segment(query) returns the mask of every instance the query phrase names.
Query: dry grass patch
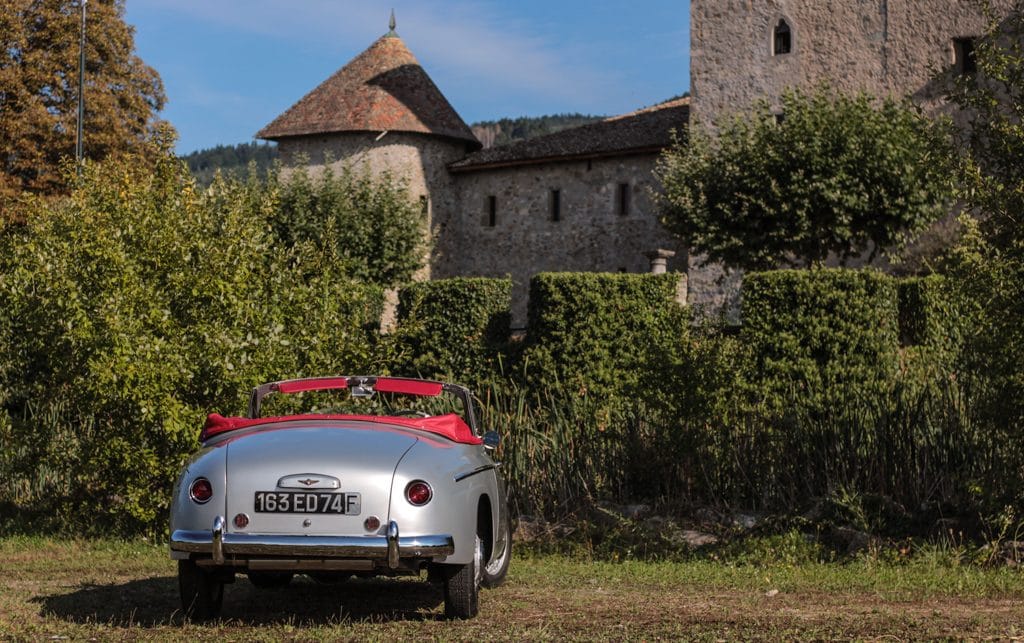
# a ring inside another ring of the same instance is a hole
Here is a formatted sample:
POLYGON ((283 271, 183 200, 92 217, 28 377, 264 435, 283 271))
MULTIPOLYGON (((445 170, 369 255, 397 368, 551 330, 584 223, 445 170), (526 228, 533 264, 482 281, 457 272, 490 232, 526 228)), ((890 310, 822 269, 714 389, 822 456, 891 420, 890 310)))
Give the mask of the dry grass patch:
POLYGON ((943 566, 939 564, 877 565, 868 563, 738 566, 708 561, 676 563, 601 563, 546 556, 516 558, 506 586, 482 594, 480 618, 465 622, 444 622, 440 590, 416 580, 356 580, 337 585, 320 585, 302 577, 284 590, 258 590, 241 577, 227 589, 223 619, 209 623, 187 623, 179 613, 174 567, 163 546, 109 541, 62 541, 42 539, 0 539, 3 572, 0 576, 0 632, 10 640, 86 639, 115 640, 391 640, 395 639, 478 640, 613 639, 617 640, 831 638, 1024 637, 1024 575, 1014 570, 943 566))

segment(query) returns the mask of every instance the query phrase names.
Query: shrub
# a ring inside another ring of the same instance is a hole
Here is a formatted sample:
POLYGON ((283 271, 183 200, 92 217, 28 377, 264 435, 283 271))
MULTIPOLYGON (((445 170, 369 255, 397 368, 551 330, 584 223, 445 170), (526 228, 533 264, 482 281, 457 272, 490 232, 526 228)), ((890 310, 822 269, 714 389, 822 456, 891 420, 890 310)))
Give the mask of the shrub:
POLYGON ((838 388, 852 388, 875 392, 891 383, 898 366, 898 318, 896 285, 890 277, 868 270, 821 269, 808 271, 784 270, 745 275, 742 293, 742 340, 755 355, 754 372, 761 394, 770 399, 792 388, 806 392, 809 400, 826 397, 838 388))
POLYGON ((398 312, 398 326, 394 335, 399 353, 399 365, 394 369, 408 375, 449 378, 473 385, 485 382, 500 370, 502 356, 507 354, 509 332, 512 283, 510 279, 455 278, 409 284, 400 293, 398 312))
POLYGON ((270 174, 270 190, 276 193, 278 202, 269 215, 276 235, 289 247, 306 242, 328 256, 352 278, 391 287, 407 282, 424 264, 426 257, 426 220, 417 204, 410 198, 405 181, 387 174, 375 180, 367 173, 358 173, 347 167, 337 173, 328 168, 313 177, 302 166, 283 179, 277 172, 270 174))
POLYGON ((550 387, 560 385, 567 391, 606 396, 635 391, 643 371, 687 332, 689 316, 686 310, 675 301, 679 278, 677 274, 652 275, 581 273, 541 273, 531 280, 528 318, 529 324, 524 360, 528 380, 535 386, 550 387))
POLYGON ((194 446, 202 416, 209 411, 242 412, 250 387, 264 380, 365 368, 374 356, 365 326, 381 307, 381 290, 352 283, 327 255, 308 243, 285 250, 270 232, 264 216, 276 208, 275 193, 259 184, 221 180, 200 194, 183 165, 173 158, 167 141, 151 152, 148 166, 131 157, 88 167, 70 199, 53 204, 39 203, 24 225, 6 228, 0 250, 0 343, 5 348, 0 370, 0 387, 14 424, 4 437, 4 451, 18 447, 29 462, 20 470, 51 471, 55 475, 36 476, 35 500, 53 502, 80 527, 112 527, 129 532, 161 525, 174 475, 194 446))

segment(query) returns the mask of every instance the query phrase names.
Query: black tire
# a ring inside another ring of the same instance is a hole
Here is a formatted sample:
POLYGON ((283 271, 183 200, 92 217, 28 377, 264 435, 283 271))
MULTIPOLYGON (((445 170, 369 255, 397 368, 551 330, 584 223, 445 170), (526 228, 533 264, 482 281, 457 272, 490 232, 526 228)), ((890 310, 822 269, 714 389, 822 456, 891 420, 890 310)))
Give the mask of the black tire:
POLYGON ((178 560, 178 575, 180 596, 183 611, 187 617, 202 620, 214 618, 219 614, 223 603, 224 584, 215 571, 201 568, 193 560, 178 560))
POLYGON ((290 572, 256 571, 251 571, 247 573, 250 582, 258 588, 265 589, 271 589, 285 587, 290 583, 294 574, 290 572))
POLYGON ((474 557, 471 562, 463 565, 444 565, 444 609, 445 617, 449 619, 466 619, 475 617, 479 610, 479 591, 482 568, 482 544, 478 535, 476 541, 474 557))
POLYGON ((505 580, 508 572, 511 556, 512 541, 510 524, 507 516, 503 519, 503 523, 499 528, 504 532, 505 540, 505 546, 503 551, 496 554, 492 554, 483 568, 481 576, 481 586, 488 589, 499 587, 505 580))

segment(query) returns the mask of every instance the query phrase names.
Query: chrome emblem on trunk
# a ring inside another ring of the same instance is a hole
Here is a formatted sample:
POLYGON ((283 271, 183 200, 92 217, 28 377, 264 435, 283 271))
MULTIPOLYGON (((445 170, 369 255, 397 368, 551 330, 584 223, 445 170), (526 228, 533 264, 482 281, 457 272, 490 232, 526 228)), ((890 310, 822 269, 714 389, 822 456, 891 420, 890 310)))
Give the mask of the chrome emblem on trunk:
POLYGON ((340 480, 336 477, 313 473, 302 473, 283 477, 277 482, 277 487, 286 489, 290 488, 307 489, 340 489, 340 480))

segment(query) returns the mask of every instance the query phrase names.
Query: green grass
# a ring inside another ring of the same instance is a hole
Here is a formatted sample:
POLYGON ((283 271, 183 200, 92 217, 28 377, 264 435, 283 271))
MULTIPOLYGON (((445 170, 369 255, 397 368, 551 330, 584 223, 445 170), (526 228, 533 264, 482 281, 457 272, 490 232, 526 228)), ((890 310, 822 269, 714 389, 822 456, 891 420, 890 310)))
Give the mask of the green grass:
POLYGON ((699 559, 686 562, 595 562, 555 555, 518 555, 513 562, 508 583, 482 595, 480 617, 463 623, 441 620, 441 592, 425 582, 410 580, 355 580, 336 586, 318 585, 302 576, 284 590, 257 590, 242 577, 227 589, 223 619, 209 623, 187 623, 179 614, 175 570, 163 545, 105 540, 71 541, 29 537, 0 538, 0 639, 25 640, 71 639, 183 641, 201 639, 252 640, 481 640, 607 639, 836 638, 1021 637, 1024 633, 1024 574, 1009 568, 988 569, 954 564, 952 557, 924 556, 898 564, 862 559, 847 563, 777 562, 754 564, 699 559))

